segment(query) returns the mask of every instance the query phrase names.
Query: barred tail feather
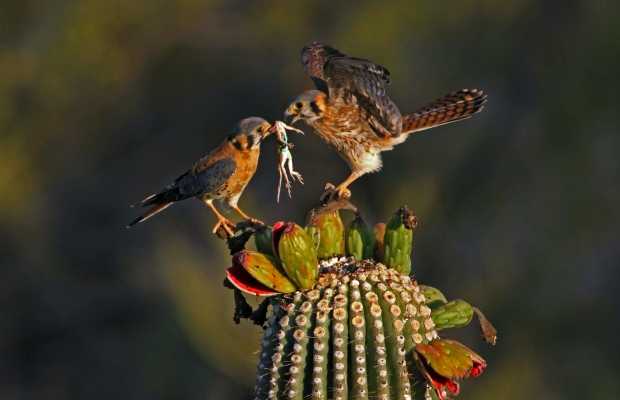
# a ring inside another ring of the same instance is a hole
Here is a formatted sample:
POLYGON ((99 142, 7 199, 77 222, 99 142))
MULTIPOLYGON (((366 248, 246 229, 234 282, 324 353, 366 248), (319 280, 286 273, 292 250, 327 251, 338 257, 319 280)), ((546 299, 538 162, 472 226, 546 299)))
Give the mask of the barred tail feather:
POLYGON ((482 91, 464 89, 447 95, 410 114, 403 116, 402 133, 410 133, 469 118, 474 114, 482 110, 487 97, 482 91))

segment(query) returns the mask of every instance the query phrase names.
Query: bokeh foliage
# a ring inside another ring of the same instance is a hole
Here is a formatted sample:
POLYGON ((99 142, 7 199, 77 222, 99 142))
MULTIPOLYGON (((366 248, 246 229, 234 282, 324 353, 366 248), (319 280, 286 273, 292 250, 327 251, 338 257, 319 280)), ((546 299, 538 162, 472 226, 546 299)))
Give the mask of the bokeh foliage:
MULTIPOLYGON (((229 262, 223 244, 209 234, 214 218, 198 201, 178 205, 130 231, 123 227, 137 214, 127 206, 165 185, 203 154, 220 143, 237 120, 254 114, 272 121, 280 117, 289 98, 312 85, 298 63, 299 49, 312 40, 326 41, 346 53, 374 60, 392 71, 391 96, 405 113, 456 89, 483 88, 490 98, 484 111, 470 120, 416 134, 385 156, 384 170, 352 184, 353 199, 372 223, 384 220, 404 202, 421 218, 413 248, 413 270, 420 282, 439 287, 452 298, 463 297, 483 310, 500 331, 497 347, 472 347, 490 363, 482 378, 465 383, 460 399, 617 398, 620 386, 618 295, 620 255, 620 100, 620 2, 608 0, 543 0, 432 2, 406 0, 333 2, 166 0, 4 0, 0 8, 0 397, 14 399, 194 399, 250 398, 258 328, 232 325, 231 293, 220 285, 229 262)), ((260 168, 239 203, 246 212, 271 224, 278 218, 302 222, 326 182, 341 182, 349 172, 341 159, 314 136, 293 136, 296 169, 304 175, 306 186, 293 186, 293 199, 276 204, 276 145, 271 139, 264 143, 260 168)), ((473 342, 477 333, 472 327, 463 341, 473 342)))

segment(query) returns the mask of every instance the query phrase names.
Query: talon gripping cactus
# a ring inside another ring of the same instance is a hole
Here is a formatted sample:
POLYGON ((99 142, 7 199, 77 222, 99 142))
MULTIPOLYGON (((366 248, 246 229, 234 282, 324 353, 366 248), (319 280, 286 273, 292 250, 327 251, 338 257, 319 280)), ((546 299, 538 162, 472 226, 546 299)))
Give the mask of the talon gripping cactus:
POLYGON ((377 246, 371 243, 377 237, 361 219, 350 224, 345 235, 339 216, 331 214, 317 225, 320 235, 319 251, 334 255, 317 262, 317 252, 309 232, 292 223, 276 223, 271 237, 277 258, 246 251, 235 254, 227 275, 237 288, 254 295, 269 295, 273 313, 268 319, 261 345, 255 393, 255 400, 358 399, 434 399, 445 400, 447 393, 459 394, 459 380, 479 375, 486 366, 485 361, 470 349, 454 341, 439 338, 438 330, 466 326, 472 318, 474 309, 461 299, 448 302, 439 290, 426 286, 420 286, 402 271, 406 269, 411 245, 411 216, 402 207, 385 228, 385 260, 401 270, 368 259, 377 246), (347 258, 342 257, 343 236, 347 241, 347 258))
POLYGON ((358 260, 368 260, 372 258, 375 245, 375 235, 373 231, 359 215, 350 222, 345 231, 345 250, 347 256, 353 256, 358 260))

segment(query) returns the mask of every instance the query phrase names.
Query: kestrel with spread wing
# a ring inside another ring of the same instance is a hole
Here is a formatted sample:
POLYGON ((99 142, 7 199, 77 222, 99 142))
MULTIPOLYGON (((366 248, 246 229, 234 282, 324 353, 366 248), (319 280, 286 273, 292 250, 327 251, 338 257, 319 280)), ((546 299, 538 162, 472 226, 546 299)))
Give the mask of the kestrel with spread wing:
POLYGON ((260 151, 260 145, 263 139, 272 132, 271 125, 266 120, 256 117, 251 117, 238 122, 228 136, 221 145, 196 162, 189 170, 180 176, 170 185, 163 189, 158 193, 130 206, 152 206, 149 210, 128 225, 129 227, 145 220, 168 207, 175 202, 191 198, 195 198, 202 201, 212 209, 218 219, 213 231, 215 233, 221 227, 232 237, 235 224, 221 215, 213 205, 213 200, 222 199, 246 221, 257 224, 263 223, 247 216, 237 205, 240 196, 255 172, 257 167, 260 151))
POLYGON ((397 107, 385 94, 385 85, 390 83, 390 75, 388 70, 368 60, 348 56, 324 43, 314 42, 302 48, 301 57, 302 65, 315 84, 317 90, 308 90, 293 98, 285 112, 284 118, 294 117, 291 125, 298 120, 304 120, 324 142, 336 149, 352 170, 351 176, 335 188, 329 183, 327 193, 334 197, 351 197, 347 186, 362 175, 380 170, 382 165, 381 152, 391 150, 393 146, 402 143, 410 133, 469 118, 482 110, 487 96, 476 90, 462 90, 443 97, 412 113, 402 116, 397 107))

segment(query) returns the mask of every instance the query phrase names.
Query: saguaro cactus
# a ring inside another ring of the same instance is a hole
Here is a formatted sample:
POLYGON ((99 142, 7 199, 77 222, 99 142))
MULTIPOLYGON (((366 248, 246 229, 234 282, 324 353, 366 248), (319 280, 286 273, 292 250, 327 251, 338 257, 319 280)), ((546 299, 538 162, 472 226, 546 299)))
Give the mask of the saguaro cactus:
MULTIPOLYGON (((255 392, 256 400, 267 399, 445 399, 448 393, 455 395, 459 393, 459 380, 479 375, 487 365, 481 356, 459 343, 439 337, 439 330, 466 326, 472 318, 475 310, 463 300, 448 301, 438 289, 420 285, 409 277, 412 231, 418 220, 403 206, 387 223, 374 231, 358 218, 349 225, 346 235, 338 214, 328 214, 318 220, 316 226, 305 230, 292 223, 276 223, 271 236, 276 258, 256 252, 243 251, 233 256, 233 265, 228 271, 228 278, 238 289, 255 295, 268 296, 273 312, 267 320, 261 346, 255 392), (349 257, 342 256, 345 247, 349 257)), ((257 246, 269 253, 265 238, 256 238, 257 246)))

